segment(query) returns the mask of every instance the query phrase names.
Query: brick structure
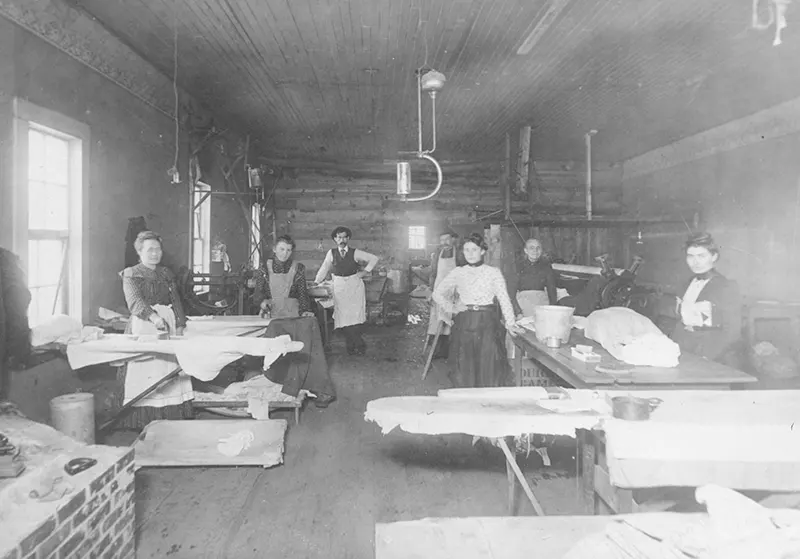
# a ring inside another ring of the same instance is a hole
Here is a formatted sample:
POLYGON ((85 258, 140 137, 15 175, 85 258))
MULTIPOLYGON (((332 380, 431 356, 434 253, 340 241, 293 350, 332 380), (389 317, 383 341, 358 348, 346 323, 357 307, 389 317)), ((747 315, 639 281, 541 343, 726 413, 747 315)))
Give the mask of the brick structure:
POLYGON ((60 500, 54 508, 54 512, 18 542, 16 547, 3 555, 0 550, 0 559, 126 559, 135 557, 134 520, 135 493, 134 470, 134 450, 129 448, 89 447, 102 450, 103 454, 114 453, 114 461, 101 460, 81 477, 92 471, 93 477, 88 477, 88 484, 84 483, 74 492, 60 500))

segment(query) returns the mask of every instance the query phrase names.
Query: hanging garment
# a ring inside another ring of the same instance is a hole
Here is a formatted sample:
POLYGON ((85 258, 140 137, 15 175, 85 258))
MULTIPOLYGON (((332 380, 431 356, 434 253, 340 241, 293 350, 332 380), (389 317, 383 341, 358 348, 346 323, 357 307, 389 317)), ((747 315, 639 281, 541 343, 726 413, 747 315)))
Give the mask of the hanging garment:
MULTIPOLYGON (((442 328, 441 335, 448 336, 451 330, 452 315, 435 302, 431 305, 428 329, 428 335, 435 335, 438 329, 440 318, 444 319, 444 324, 442 328)), ((440 283, 456 266, 455 250, 453 250, 453 256, 446 258, 441 255, 445 252, 441 250, 437 262, 436 276, 433 288, 435 289, 440 283)))
MULTIPOLYGON (((123 404, 128 402, 159 380, 165 377, 179 366, 177 357, 158 356, 142 361, 133 361, 127 364, 127 373, 125 378, 124 397, 123 404)), ((181 372, 177 378, 156 390, 147 397, 134 404, 135 407, 162 407, 179 405, 193 398, 192 382, 189 376, 181 372)), ((131 320, 131 332, 136 335, 159 334, 154 324, 132 315, 131 320)), ((168 323, 170 333, 176 332, 175 314, 170 307, 162 305, 153 305, 153 310, 168 323)))
POLYGON ((287 273, 283 274, 277 274, 272 271, 273 261, 268 259, 266 267, 269 283, 271 299, 271 318, 297 318, 299 315, 299 300, 288 297, 297 271, 297 263, 293 262, 287 273))
POLYGON ((334 323, 336 329, 343 328, 349 326, 363 324, 366 320, 366 303, 365 286, 363 280, 356 274, 344 277, 333 275, 334 323))

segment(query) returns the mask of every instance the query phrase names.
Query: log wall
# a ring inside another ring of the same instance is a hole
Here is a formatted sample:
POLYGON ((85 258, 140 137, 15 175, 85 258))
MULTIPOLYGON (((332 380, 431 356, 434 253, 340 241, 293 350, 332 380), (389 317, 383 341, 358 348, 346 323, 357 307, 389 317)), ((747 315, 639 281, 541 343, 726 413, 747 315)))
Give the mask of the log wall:
MULTIPOLYGON (((504 247, 513 246, 513 252, 520 252, 523 237, 533 233, 542 236, 547 250, 553 250, 567 260, 586 247, 586 232, 578 227, 540 229, 521 224, 518 234, 512 224, 503 220, 504 197, 501 166, 488 164, 449 172, 445 166, 445 179, 440 193, 431 200, 423 202, 403 202, 395 195, 396 181, 391 173, 370 177, 339 174, 319 169, 296 169, 279 179, 275 194, 275 213, 277 234, 290 234, 297 243, 295 258, 306 265, 309 277, 315 274, 327 250, 333 246, 329 234, 338 225, 348 226, 353 232, 352 245, 380 256, 382 266, 406 268, 413 259, 430 257, 438 242, 439 231, 448 225, 462 235, 481 231, 491 223, 503 223, 504 247), (425 250, 408 250, 408 226, 426 226, 427 246, 425 250)), ((531 166, 533 175, 529 194, 515 193, 512 198, 512 220, 523 223, 533 216, 550 215, 581 216, 584 211, 584 174, 580 164, 535 162, 531 166)), ((621 174, 607 167, 594 170, 594 214, 616 214, 621 212, 621 174)), ((432 188, 432 176, 413 170, 412 196, 420 196, 432 188)), ((609 251, 615 235, 593 229, 591 234, 596 246, 595 255, 609 251)), ((578 255, 578 261, 583 262, 585 255, 578 255)))

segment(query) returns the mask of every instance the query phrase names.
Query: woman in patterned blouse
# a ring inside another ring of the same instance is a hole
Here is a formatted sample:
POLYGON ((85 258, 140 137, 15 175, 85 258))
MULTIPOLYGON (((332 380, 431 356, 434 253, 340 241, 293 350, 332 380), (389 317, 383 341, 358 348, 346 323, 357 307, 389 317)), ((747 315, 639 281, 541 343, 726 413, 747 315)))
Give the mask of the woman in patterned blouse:
POLYGON ((502 386, 510 381, 510 369, 504 343, 506 330, 514 336, 521 330, 516 326, 514 312, 508 293, 506 282, 500 269, 484 264, 484 256, 488 247, 482 235, 474 233, 465 240, 463 250, 467 265, 452 270, 439 284, 433 294, 434 301, 445 308, 450 307, 456 312, 451 334, 449 360, 453 370, 451 379, 456 387, 481 387, 502 386), (505 323, 505 329, 501 322, 495 301, 499 302, 500 310, 505 323))
MULTIPOLYGON (((129 334, 143 335, 167 332, 172 335, 182 335, 186 321, 174 273, 160 263, 163 254, 161 237, 151 231, 139 232, 134 245, 141 262, 120 272, 126 303, 132 315, 126 331, 129 334)), ((134 405, 132 410, 121 419, 121 426, 137 429, 156 419, 179 419, 192 417, 191 400, 193 396, 191 379, 182 372, 178 379, 168 383, 134 405)), ((118 375, 124 390, 123 404, 138 395, 146 388, 176 369, 178 365, 175 358, 160 355, 148 360, 128 363, 119 368, 118 375)))
POLYGON ((293 239, 287 235, 281 235, 277 240, 273 248, 274 258, 267 261, 256 276, 256 283, 253 295, 253 304, 259 308, 261 315, 271 311, 272 318, 279 318, 303 316, 314 316, 311 300, 308 292, 305 274, 306 270, 302 263, 293 261, 292 254, 296 244, 293 239))

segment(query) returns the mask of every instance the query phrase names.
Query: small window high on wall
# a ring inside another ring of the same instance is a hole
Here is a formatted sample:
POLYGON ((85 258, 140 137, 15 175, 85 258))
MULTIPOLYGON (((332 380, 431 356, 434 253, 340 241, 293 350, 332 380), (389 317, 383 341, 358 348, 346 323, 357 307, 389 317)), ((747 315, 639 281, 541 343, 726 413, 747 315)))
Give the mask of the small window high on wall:
POLYGON ((17 99, 14 103, 14 132, 13 249, 23 262, 32 298, 28 313, 30 325, 35 325, 56 314, 66 314, 82 321, 83 257, 88 251, 83 238, 83 202, 85 186, 84 165, 85 147, 88 143, 89 131, 87 126, 64 116, 17 99))
POLYGON ((427 245, 426 232, 426 227, 422 226, 409 226, 409 250, 425 250, 427 245))

